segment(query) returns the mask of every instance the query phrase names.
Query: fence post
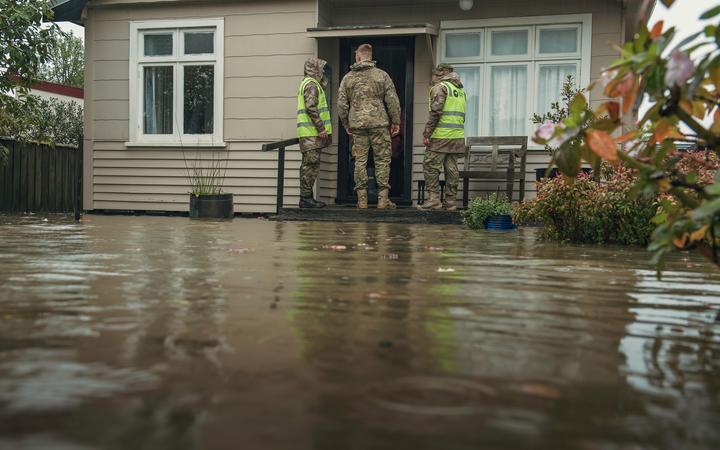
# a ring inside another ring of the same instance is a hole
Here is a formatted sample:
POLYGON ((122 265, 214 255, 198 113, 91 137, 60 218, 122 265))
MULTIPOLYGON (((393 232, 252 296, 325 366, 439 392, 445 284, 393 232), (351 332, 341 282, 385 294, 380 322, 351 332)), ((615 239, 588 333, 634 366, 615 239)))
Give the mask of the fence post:
POLYGON ((76 221, 80 221, 82 206, 82 178, 83 142, 82 138, 76 151, 75 156, 76 157, 74 167, 73 189, 74 195, 73 194, 74 217, 76 221))
POLYGON ((283 206, 284 192, 284 184, 285 150, 285 146, 280 146, 278 150, 278 182, 276 204, 276 213, 279 215, 283 206))

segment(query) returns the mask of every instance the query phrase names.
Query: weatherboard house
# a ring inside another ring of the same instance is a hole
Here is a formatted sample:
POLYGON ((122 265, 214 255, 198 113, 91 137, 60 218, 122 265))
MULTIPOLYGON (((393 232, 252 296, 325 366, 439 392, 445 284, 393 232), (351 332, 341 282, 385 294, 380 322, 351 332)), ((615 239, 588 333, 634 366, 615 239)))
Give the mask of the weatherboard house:
MULTIPOLYGON (((560 85, 568 74, 585 86, 617 57, 609 43, 618 43, 635 34, 640 0, 234 0, 54 0, 55 19, 84 25, 86 53, 83 208, 90 210, 186 211, 189 190, 183 156, 187 151, 228 152, 225 190, 234 194, 236 212, 275 212, 277 153, 260 151, 262 144, 296 137, 296 97, 305 59, 314 55, 329 61, 332 103, 341 78, 349 69, 354 48, 365 41, 375 46, 374 60, 393 77, 402 105, 403 127, 400 139, 394 144, 390 195, 400 203, 411 204, 422 172, 422 129, 427 117, 427 91, 432 66, 439 61, 453 64, 464 82, 468 97, 466 129, 467 136, 532 135, 531 114, 544 111, 559 97, 560 85)), ((349 139, 334 117, 333 146, 324 153, 316 194, 324 202, 352 203, 353 190, 349 139)), ((298 204, 300 151, 296 147, 288 150, 285 177, 284 204, 298 204)), ((549 157, 541 147, 530 145, 527 168, 529 194, 534 190, 535 169, 546 166, 549 157)), ((602 92, 591 92, 593 106, 603 101, 602 92)))

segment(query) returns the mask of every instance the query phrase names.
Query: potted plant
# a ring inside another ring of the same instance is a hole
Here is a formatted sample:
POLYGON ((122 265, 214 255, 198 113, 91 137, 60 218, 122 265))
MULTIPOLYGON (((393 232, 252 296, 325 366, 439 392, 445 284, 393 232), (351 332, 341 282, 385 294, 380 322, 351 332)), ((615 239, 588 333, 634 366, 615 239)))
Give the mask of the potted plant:
POLYGON ((223 188, 228 160, 227 150, 223 151, 197 151, 193 158, 189 158, 184 151, 183 153, 188 179, 191 189, 189 201, 189 218, 203 218, 230 219, 234 218, 233 201, 233 194, 223 192, 223 188))
POLYGON ((463 211, 463 221, 470 229, 512 229, 516 227, 512 224, 511 211, 511 203, 503 197, 499 197, 496 193, 492 193, 486 197, 476 197, 471 200, 468 206, 467 210, 463 211))

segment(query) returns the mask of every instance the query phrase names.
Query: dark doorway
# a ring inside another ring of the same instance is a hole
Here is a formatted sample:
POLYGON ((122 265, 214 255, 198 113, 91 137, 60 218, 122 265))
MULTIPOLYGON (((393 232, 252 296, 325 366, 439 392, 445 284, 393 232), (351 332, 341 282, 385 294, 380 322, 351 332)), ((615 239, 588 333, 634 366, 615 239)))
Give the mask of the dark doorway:
MULTIPOLYGON (((354 53, 358 46, 366 42, 373 46, 373 59, 377 61, 378 67, 387 72, 393 80, 399 97, 401 108, 401 128, 400 135, 393 139, 390 173, 390 196, 394 202, 403 205, 411 205, 412 153, 412 122, 414 59, 414 37, 404 36, 400 37, 348 38, 341 40, 340 51, 341 77, 348 73, 354 61, 354 53)), ((353 181, 354 161, 351 155, 351 147, 349 137, 343 128, 339 125, 338 186, 337 203, 356 203, 357 199, 353 181)), ((377 203, 377 189, 374 176, 374 162, 371 154, 368 163, 368 191, 370 203, 377 203)))

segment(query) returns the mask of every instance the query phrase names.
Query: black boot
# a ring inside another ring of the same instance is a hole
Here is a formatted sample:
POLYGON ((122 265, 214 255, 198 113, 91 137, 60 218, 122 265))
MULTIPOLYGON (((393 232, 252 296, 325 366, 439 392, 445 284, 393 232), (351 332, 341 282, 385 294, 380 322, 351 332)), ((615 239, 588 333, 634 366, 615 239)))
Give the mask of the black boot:
POLYGON ((299 203, 299 207, 302 208, 322 208, 326 206, 327 205, 323 202, 315 200, 312 196, 308 197, 301 197, 299 203))

